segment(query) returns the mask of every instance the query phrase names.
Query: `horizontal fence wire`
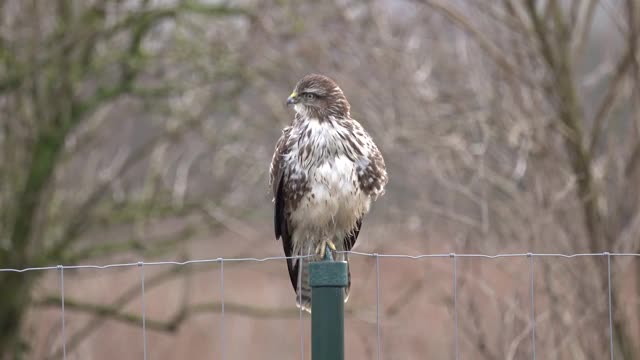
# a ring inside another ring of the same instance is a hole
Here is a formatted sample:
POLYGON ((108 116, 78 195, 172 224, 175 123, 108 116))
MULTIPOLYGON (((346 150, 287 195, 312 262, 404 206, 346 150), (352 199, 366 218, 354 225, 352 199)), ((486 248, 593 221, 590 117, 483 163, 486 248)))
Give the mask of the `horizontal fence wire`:
MULTIPOLYGON (((142 261, 101 265, 57 265, 37 267, 18 268, 0 268, 0 272, 15 272, 19 273, 33 271, 40 271, 66 269, 104 269, 141 266, 184 265, 211 263, 219 263, 223 261, 227 263, 234 262, 264 262, 277 260, 296 259, 308 259, 316 255, 306 255, 304 256, 278 256, 259 258, 252 257, 234 258, 220 258, 198 259, 182 261, 158 261, 146 262, 142 261)), ((390 258, 420 259, 427 258, 450 258, 454 257, 465 258, 477 258, 492 259, 522 257, 553 257, 566 258, 589 257, 601 256, 624 257, 640 257, 640 253, 611 253, 607 252, 597 253, 580 253, 572 254, 550 253, 506 253, 490 255, 486 254, 443 253, 411 255, 407 254, 394 254, 372 253, 353 251, 339 251, 336 253, 347 253, 351 255, 371 257, 390 258)))
MULTIPOLYGON (((375 258, 376 286, 376 359, 382 359, 381 346, 380 301, 380 258, 409 259, 448 258, 452 259, 453 293, 452 303, 454 314, 454 332, 453 336, 454 358, 458 360, 459 356, 457 286, 457 258, 493 259, 522 257, 529 259, 529 288, 531 318, 530 318, 532 349, 532 359, 536 360, 536 337, 534 269, 534 258, 563 258, 567 259, 583 257, 606 257, 607 265, 608 289, 608 300, 610 359, 614 359, 614 337, 612 322, 611 275, 611 257, 640 257, 640 253, 578 253, 572 254, 550 253, 507 253, 490 255, 486 254, 468 254, 446 253, 413 255, 403 254, 386 254, 351 251, 341 251, 337 253, 347 253, 351 255, 375 258)), ((301 262, 316 255, 304 256, 279 256, 259 258, 246 257, 242 258, 221 258, 201 259, 182 261, 160 261, 146 262, 142 261, 101 265, 61 265, 37 267, 31 267, 19 269, 11 268, 0 268, 0 272, 8 272, 21 273, 35 271, 59 270, 61 301, 61 325, 63 348, 63 360, 67 358, 66 350, 64 291, 64 269, 101 269, 139 267, 141 282, 141 305, 143 340, 143 359, 147 360, 147 344, 145 300, 145 284, 144 267, 150 266, 175 265, 179 266, 195 264, 218 263, 220 267, 220 294, 221 300, 220 341, 220 357, 224 360, 225 354, 224 287, 224 262, 261 262, 290 259, 300 259, 301 262)), ((300 335, 301 359, 305 360, 303 317, 300 308, 300 335)))

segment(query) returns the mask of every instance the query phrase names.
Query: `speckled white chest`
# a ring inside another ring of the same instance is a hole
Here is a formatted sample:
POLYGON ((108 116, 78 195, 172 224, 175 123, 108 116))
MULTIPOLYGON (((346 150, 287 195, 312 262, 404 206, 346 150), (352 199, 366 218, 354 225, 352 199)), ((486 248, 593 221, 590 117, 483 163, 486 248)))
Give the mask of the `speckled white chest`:
POLYGON ((341 131, 348 135, 347 129, 335 124, 324 122, 310 121, 307 126, 308 136, 314 150, 307 156, 302 156, 297 141, 289 155, 292 166, 291 177, 306 175, 310 191, 303 196, 297 207, 292 213, 292 221, 296 229, 294 236, 294 253, 307 252, 307 248, 312 248, 325 237, 336 241, 337 247, 342 244, 342 240, 353 228, 357 220, 363 216, 369 209, 371 199, 360 190, 357 176, 358 164, 350 159, 356 158, 352 153, 347 156, 347 152, 352 151, 340 136, 341 131))

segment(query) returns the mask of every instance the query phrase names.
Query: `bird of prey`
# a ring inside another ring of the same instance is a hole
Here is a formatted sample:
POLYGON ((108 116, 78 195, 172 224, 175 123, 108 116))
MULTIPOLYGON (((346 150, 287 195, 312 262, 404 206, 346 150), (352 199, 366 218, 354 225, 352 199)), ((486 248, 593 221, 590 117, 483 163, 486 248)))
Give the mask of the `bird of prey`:
MULTIPOLYGON (((321 260, 327 245, 334 253, 334 259, 348 261, 347 251, 351 250, 355 243, 362 225, 363 217, 369 210, 371 202, 384 193, 388 178, 383 157, 375 143, 359 122, 350 117, 350 105, 339 86, 331 79, 323 75, 309 74, 300 80, 287 100, 287 105, 292 105, 296 114, 290 126, 284 128, 275 148, 270 168, 270 180, 275 208, 274 217, 275 237, 281 240, 286 257, 309 256, 302 259, 287 259, 287 266, 291 282, 296 293, 297 305, 306 311, 311 312, 311 291, 308 280, 308 262, 321 260)), ((343 295, 347 302, 351 280, 349 271, 349 283, 343 295)))

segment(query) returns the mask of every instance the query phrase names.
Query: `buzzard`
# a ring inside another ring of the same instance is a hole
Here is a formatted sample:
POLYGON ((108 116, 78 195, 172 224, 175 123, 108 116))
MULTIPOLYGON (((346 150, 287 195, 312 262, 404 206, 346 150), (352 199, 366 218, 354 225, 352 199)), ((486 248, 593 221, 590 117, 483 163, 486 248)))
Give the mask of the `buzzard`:
MULTIPOLYGON (((339 252, 351 250, 357 239, 364 216, 369 210, 371 202, 384 193, 385 186, 388 180, 383 157, 372 139, 359 123, 350 117, 350 105, 339 86, 331 79, 323 75, 309 74, 300 80, 287 100, 287 105, 293 105, 295 116, 290 126, 284 128, 275 148, 270 168, 270 180, 275 208, 274 223, 276 239, 281 239, 286 257, 311 256, 303 259, 287 259, 287 266, 291 282, 297 295, 297 305, 310 313, 311 306, 311 291, 308 281, 308 262, 320 260, 327 246, 335 252, 334 259, 348 261, 348 254, 339 252)), ((349 272, 349 284, 345 291, 346 303, 351 282, 349 272)))

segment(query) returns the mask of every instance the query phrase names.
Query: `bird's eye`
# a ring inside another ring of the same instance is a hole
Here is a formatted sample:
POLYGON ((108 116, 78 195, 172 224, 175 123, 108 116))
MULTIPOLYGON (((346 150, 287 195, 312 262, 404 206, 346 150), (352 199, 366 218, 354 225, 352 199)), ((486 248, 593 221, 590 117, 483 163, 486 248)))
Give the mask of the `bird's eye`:
POLYGON ((316 98, 316 95, 312 93, 305 93, 304 96, 305 99, 308 100, 312 100, 316 98))

